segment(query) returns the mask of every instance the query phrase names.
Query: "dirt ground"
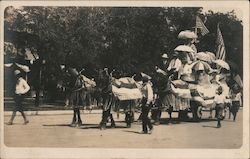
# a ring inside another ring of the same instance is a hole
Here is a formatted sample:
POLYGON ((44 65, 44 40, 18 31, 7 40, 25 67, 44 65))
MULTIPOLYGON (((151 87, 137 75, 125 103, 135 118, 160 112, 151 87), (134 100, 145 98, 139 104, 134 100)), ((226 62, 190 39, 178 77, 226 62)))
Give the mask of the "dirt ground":
MULTIPOLYGON (((161 126, 154 126, 154 130, 152 134, 139 134, 142 128, 141 123, 137 122, 133 123, 132 128, 126 128, 126 124, 124 122, 124 116, 122 113, 118 120, 115 113, 114 115, 116 122, 116 128, 108 128, 105 130, 99 130, 98 125, 101 119, 101 114, 82 114, 84 125, 79 128, 75 128, 68 126, 72 119, 72 115, 36 115, 28 116, 30 123, 27 125, 22 125, 23 120, 22 120, 21 116, 17 116, 15 120, 15 124, 10 126, 5 124, 4 129, 4 142, 7 147, 48 147, 87 148, 85 147, 94 148, 172 148, 220 148, 231 149, 240 148, 242 144, 242 131, 243 127, 242 120, 242 110, 240 110, 237 117, 237 120, 234 122, 226 116, 226 119, 222 121, 222 128, 216 128, 216 121, 214 120, 208 119, 208 113, 203 111, 203 120, 199 123, 188 121, 190 122, 170 123, 168 121, 168 115, 165 111, 162 116, 161 126)), ((4 116, 5 123, 9 120, 10 116, 4 116)), ((173 113, 173 117, 177 117, 177 113, 173 113)), ((135 119, 137 119, 139 114, 135 114, 135 119)))

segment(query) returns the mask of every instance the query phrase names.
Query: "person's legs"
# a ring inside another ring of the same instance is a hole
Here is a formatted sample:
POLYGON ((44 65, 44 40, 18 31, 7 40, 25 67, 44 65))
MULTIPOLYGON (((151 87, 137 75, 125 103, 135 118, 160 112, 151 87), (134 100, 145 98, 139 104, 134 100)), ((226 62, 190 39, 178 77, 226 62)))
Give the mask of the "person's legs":
POLYGON ((77 122, 78 126, 82 125, 82 119, 81 121, 80 110, 78 106, 76 109, 76 113, 78 120, 77 122))
POLYGON ((23 100, 23 96, 21 96, 23 95, 19 96, 18 105, 18 110, 21 114, 24 120, 24 124, 27 124, 29 122, 26 117, 24 113, 23 108, 22 102, 23 100))
POLYGON ((108 121, 109 115, 110 117, 108 106, 108 97, 106 94, 102 96, 103 100, 103 109, 102 107, 103 110, 102 115, 102 119, 100 123, 100 129, 102 130, 106 128, 106 125, 108 121))
POLYGON ((237 112, 233 112, 233 121, 235 121, 236 120, 237 112))
POLYGON ((127 125, 128 128, 128 126, 130 121, 129 120, 129 113, 126 109, 125 117, 125 121, 127 125))
POLYGON ((147 126, 149 129, 150 132, 153 128, 153 127, 150 120, 148 116, 148 114, 150 110, 149 106, 145 106, 145 104, 142 108, 142 121, 143 131, 144 133, 148 133, 148 131, 147 126))
POLYGON ((18 98, 15 94, 14 98, 15 104, 14 106, 12 115, 8 123, 6 124, 11 125, 12 125, 15 117, 16 116, 16 112, 18 109, 18 98))
POLYGON ((217 116, 217 128, 220 128, 221 126, 221 121, 223 118, 224 108, 223 104, 219 104, 217 105, 216 106, 216 110, 217 114, 216 112, 217 116))
POLYGON ((169 116, 169 122, 172 122, 172 118, 173 106, 169 106, 168 112, 169 116))
POLYGON ((217 118, 217 128, 220 128, 221 126, 220 118, 217 118))
POLYGON ((10 121, 8 123, 9 125, 13 124, 13 121, 16 115, 16 112, 19 111, 23 117, 24 119, 24 124, 27 124, 28 122, 28 120, 27 120, 25 115, 23 111, 22 103, 23 99, 23 95, 15 95, 14 97, 15 105, 10 121))
POLYGON ((236 119, 237 113, 239 109, 240 105, 239 101, 235 101, 237 102, 233 102, 232 108, 233 120, 234 122, 236 119))
POLYGON ((153 126, 148 116, 149 110, 150 112, 150 107, 146 107, 146 111, 145 114, 146 112, 145 118, 147 127, 148 126, 149 130, 150 134, 153 128, 153 126))
POLYGON ((24 120, 24 124, 30 123, 29 122, 26 117, 23 111, 20 111, 21 114, 24 120))
POLYGON ((146 106, 142 106, 142 131, 145 133, 149 132, 147 130, 147 116, 148 114, 147 113, 146 106))
POLYGON ((12 125, 15 117, 16 115, 16 110, 14 109, 11 117, 8 123, 6 124, 11 125, 12 125))

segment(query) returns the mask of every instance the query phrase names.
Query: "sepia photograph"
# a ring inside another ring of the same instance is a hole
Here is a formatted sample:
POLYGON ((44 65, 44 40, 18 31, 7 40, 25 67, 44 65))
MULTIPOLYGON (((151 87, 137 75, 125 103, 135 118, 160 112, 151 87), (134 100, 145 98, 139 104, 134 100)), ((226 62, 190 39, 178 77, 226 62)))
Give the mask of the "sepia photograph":
POLYGON ((2 105, 0 117, 1 121, 1 158, 136 158, 249 158, 249 7, 249 2, 216 2, 218 6, 213 2, 154 2, 128 2, 112 2, 108 1, 96 2, 81 1, 75 2, 38 1, 10 2, 4 1, 1 5, 1 75, 2 105))

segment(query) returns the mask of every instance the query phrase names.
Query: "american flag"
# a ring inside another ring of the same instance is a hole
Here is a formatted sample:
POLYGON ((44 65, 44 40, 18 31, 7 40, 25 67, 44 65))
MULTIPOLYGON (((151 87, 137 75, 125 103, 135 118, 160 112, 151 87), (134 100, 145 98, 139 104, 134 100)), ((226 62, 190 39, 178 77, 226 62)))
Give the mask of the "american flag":
POLYGON ((219 23, 217 26, 217 37, 216 42, 217 46, 216 59, 220 59, 225 61, 225 57, 226 53, 224 42, 221 32, 220 28, 219 27, 219 23))
POLYGON ((200 16, 196 16, 196 28, 200 28, 202 36, 207 35, 205 34, 209 33, 209 31, 206 27, 202 21, 199 17, 200 16))

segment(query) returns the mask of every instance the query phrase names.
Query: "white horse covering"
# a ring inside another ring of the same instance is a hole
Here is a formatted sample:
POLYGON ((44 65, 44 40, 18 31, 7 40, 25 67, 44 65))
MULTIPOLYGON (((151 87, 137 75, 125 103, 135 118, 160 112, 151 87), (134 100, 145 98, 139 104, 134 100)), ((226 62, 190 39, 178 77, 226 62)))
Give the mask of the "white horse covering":
POLYGON ((112 91, 115 97, 116 97, 120 100, 131 100, 140 99, 142 98, 142 94, 140 90, 137 88, 131 88, 133 89, 125 88, 119 88, 113 85, 112 86, 112 91))
POLYGON ((142 94, 140 90, 137 86, 135 80, 129 77, 124 77, 122 78, 113 80, 112 91, 115 97, 116 97, 120 100, 131 100, 140 99, 142 98, 142 94))

